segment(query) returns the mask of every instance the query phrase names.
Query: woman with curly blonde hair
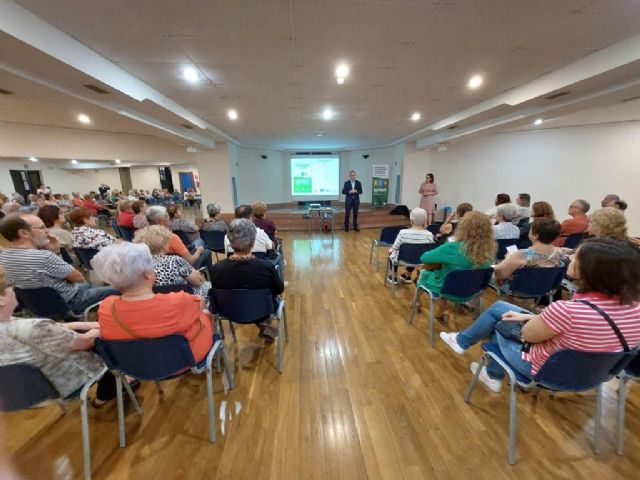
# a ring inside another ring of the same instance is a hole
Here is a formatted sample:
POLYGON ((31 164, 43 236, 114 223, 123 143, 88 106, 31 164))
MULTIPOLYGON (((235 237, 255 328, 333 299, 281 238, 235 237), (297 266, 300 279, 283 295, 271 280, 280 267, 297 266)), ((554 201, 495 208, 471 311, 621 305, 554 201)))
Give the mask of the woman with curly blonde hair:
MULTIPOLYGON (((450 271, 484 268, 488 267, 494 262, 496 251, 496 245, 493 234, 492 223, 488 216, 481 212, 473 211, 468 213, 462 218, 456 231, 454 239, 433 250, 426 252, 421 256, 420 261, 428 267, 421 272, 418 282, 418 286, 423 286, 435 294, 439 295, 447 275, 450 271)), ((441 318, 448 316, 448 312, 444 311, 440 314, 435 316, 441 318)), ((440 301, 438 306, 442 309, 447 307, 444 301, 440 301)), ((463 302, 469 300, 464 298, 456 298, 457 301, 463 302)))
POLYGON ((593 212, 590 217, 587 230, 590 235, 597 237, 608 237, 620 240, 626 240, 627 236, 627 226, 626 219, 622 211, 612 207, 604 207, 593 212))

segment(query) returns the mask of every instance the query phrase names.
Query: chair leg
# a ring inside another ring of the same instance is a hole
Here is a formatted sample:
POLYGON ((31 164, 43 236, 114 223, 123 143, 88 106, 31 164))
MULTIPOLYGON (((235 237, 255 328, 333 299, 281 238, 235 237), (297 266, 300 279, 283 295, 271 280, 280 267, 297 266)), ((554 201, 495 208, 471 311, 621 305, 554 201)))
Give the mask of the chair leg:
POLYGON ((82 390, 80 401, 81 405, 80 411, 81 417, 82 438, 83 446, 83 456, 84 476, 85 480, 91 480, 91 460, 90 437, 88 414, 88 388, 82 390))
POLYGON ((430 334, 430 343, 432 348, 436 347, 435 346, 435 321, 434 304, 433 297, 429 294, 429 318, 430 326, 429 324, 430 334))
POLYGON ((388 258, 386 262, 385 271, 383 277, 383 286, 387 287, 386 286, 387 278, 389 270, 389 262, 388 258))
POLYGON ((464 399, 465 403, 469 403, 471 399, 471 396, 479 377, 479 375, 482 369, 486 364, 488 360, 486 354, 481 357, 478 368, 475 373, 473 378, 468 387, 464 399))
POLYGON ((619 377, 618 402, 617 421, 617 439, 616 452, 619 456, 624 454, 625 417, 627 378, 622 371, 619 377))
POLYGON ((156 387, 157 391, 159 395, 163 395, 164 393, 164 391, 160 382, 158 381, 154 381, 154 383, 156 387))
POLYGON ((223 342, 220 348, 220 352, 224 364, 225 374, 227 378, 229 389, 233 389, 234 385, 233 372, 229 361, 224 343, 223 342))
POLYGON ((369 262, 369 264, 371 264, 373 255, 373 252, 375 244, 372 240, 371 246, 369 262))
POLYGON ((122 379, 120 374, 116 374, 117 403, 118 415, 119 438, 119 442, 120 448, 124 448, 126 445, 125 429, 124 420, 124 408, 122 390, 122 379))
POLYGON ((278 341, 277 339, 278 345, 278 373, 282 373, 283 371, 282 360, 283 353, 282 336, 282 320, 278 318, 277 320, 278 324, 278 341))
POLYGON ((602 397, 603 387, 601 383, 596 389, 596 410, 594 422, 594 451, 597 455, 601 454, 601 428, 602 406, 602 397))
POLYGON ((285 339, 288 344, 289 341, 288 324, 286 311, 286 307, 283 307, 282 314, 284 323, 284 327, 285 339))
POLYGON ((207 388, 208 411, 209 429, 209 439, 211 443, 215 443, 216 441, 215 411, 212 372, 211 366, 209 365, 206 370, 207 388))
POLYGON ((397 271, 393 268, 391 268, 391 274, 392 280, 391 284, 392 294, 392 298, 396 299, 396 295, 397 271))
POLYGON ((511 372, 507 372, 510 378, 510 395, 509 418, 509 435, 508 458, 509 465, 514 465, 516 461, 516 421, 517 409, 516 402, 517 398, 515 389, 516 385, 516 381, 514 376, 512 376, 511 372))
POLYGON ((410 315, 408 321, 409 324, 413 324, 414 318, 417 311, 417 309, 419 302, 419 298, 421 290, 420 288, 416 286, 416 289, 413 300, 410 315))
POLYGON ((130 385, 126 379, 123 383, 123 385, 130 399, 133 404, 137 414, 142 416, 143 412, 142 409, 130 385))
POLYGON ((217 328, 220 333, 222 339, 225 339, 225 332, 222 321, 219 317, 216 316, 216 322, 217 328))

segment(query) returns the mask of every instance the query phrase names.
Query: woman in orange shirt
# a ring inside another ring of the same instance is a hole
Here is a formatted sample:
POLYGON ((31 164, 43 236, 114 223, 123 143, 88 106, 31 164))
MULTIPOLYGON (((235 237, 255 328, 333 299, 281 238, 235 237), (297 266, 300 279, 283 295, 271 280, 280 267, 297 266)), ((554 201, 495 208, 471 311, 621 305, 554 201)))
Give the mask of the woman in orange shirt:
POLYGON ((187 339, 196 362, 202 361, 212 347, 215 330, 210 312, 203 310, 203 304, 200 297, 183 292, 163 294, 154 294, 152 290, 155 280, 152 257, 147 245, 125 242, 103 248, 92 260, 92 265, 98 276, 122 292, 122 296, 110 296, 103 301, 98 310, 101 337, 107 340, 124 340, 146 338, 156 338, 174 334, 183 335, 187 339))

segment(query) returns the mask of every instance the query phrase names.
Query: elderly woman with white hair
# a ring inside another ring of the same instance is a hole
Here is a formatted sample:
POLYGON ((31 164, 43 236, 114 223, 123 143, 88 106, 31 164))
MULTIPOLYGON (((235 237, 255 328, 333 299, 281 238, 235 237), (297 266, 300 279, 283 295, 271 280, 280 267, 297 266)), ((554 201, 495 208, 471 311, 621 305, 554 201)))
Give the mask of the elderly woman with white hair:
POLYGON ((171 232, 162 226, 157 225, 147 227, 136 232, 133 243, 142 243, 148 246, 153 257, 153 266, 156 276, 155 285, 159 286, 180 285, 189 286, 193 288, 195 294, 199 295, 206 301, 208 298, 208 292, 211 288, 211 284, 205 281, 204 275, 199 271, 193 268, 186 260, 179 256, 175 255, 166 255, 171 237, 171 232))
MULTIPOLYGON (((256 237, 256 227, 250 219, 234 219, 230 225, 227 235, 234 252, 230 257, 214 264, 211 279, 212 287, 219 289, 269 289, 274 297, 280 295, 284 290, 284 284, 272 263, 265 259, 259 258, 252 254, 252 251, 256 237)), ((258 321, 259 336, 272 343, 277 335, 277 329, 271 325, 269 317, 258 321)))
POLYGON ((390 274, 387 278, 388 282, 397 284, 398 278, 405 283, 412 283, 411 277, 414 267, 407 267, 405 272, 399 277, 397 277, 398 266, 396 262, 401 244, 417 244, 434 243, 434 236, 425 227, 427 223, 427 212, 422 208, 414 208, 410 213, 411 228, 400 230, 393 244, 389 250, 389 261, 396 275, 390 274))
POLYGON ((220 219, 219 215, 221 211, 221 205, 216 202, 207 205, 207 211, 209 218, 203 220, 201 227, 201 230, 207 231, 211 231, 228 232, 229 226, 225 221, 220 219))
POLYGON ((147 245, 124 242, 101 249, 92 260, 92 266, 99 276, 122 292, 121 296, 109 296, 101 304, 98 311, 101 337, 108 340, 125 340, 162 337, 174 334, 182 335, 187 339, 196 362, 203 361, 212 345, 215 330, 210 313, 204 309, 201 297, 182 292, 154 295, 152 288, 156 280, 152 255, 147 245))
POLYGON ((493 226, 494 236, 495 240, 506 239, 519 239, 520 235, 520 231, 517 225, 515 225, 511 222, 518 216, 518 211, 516 206, 510 203, 497 205, 496 216, 497 224, 493 226))

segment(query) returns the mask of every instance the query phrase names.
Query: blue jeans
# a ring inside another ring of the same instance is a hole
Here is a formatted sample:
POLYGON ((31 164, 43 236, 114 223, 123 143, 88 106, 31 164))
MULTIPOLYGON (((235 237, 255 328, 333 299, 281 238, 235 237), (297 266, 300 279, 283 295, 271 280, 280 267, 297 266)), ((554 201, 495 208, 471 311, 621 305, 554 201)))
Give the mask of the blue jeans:
MULTIPOLYGON (((523 313, 531 313, 515 305, 502 301, 497 301, 480 315, 471 326, 460 332, 457 337, 457 341, 460 347, 466 349, 479 342, 484 339, 489 339, 490 343, 498 344, 502 353, 511 367, 528 378, 532 378, 531 369, 531 363, 522 359, 522 345, 518 342, 506 338, 501 335, 495 330, 495 326, 498 321, 502 320, 502 315, 509 311, 513 311, 523 313)), ((491 378, 503 380, 505 373, 497 362, 490 360, 487 366, 487 372, 491 378)))
POLYGON ((82 314, 86 308, 94 304, 99 302, 105 298, 112 295, 120 295, 119 291, 113 287, 109 286, 97 287, 93 287, 88 283, 83 283, 79 285, 79 289, 75 296, 67 303, 74 314, 82 314))

